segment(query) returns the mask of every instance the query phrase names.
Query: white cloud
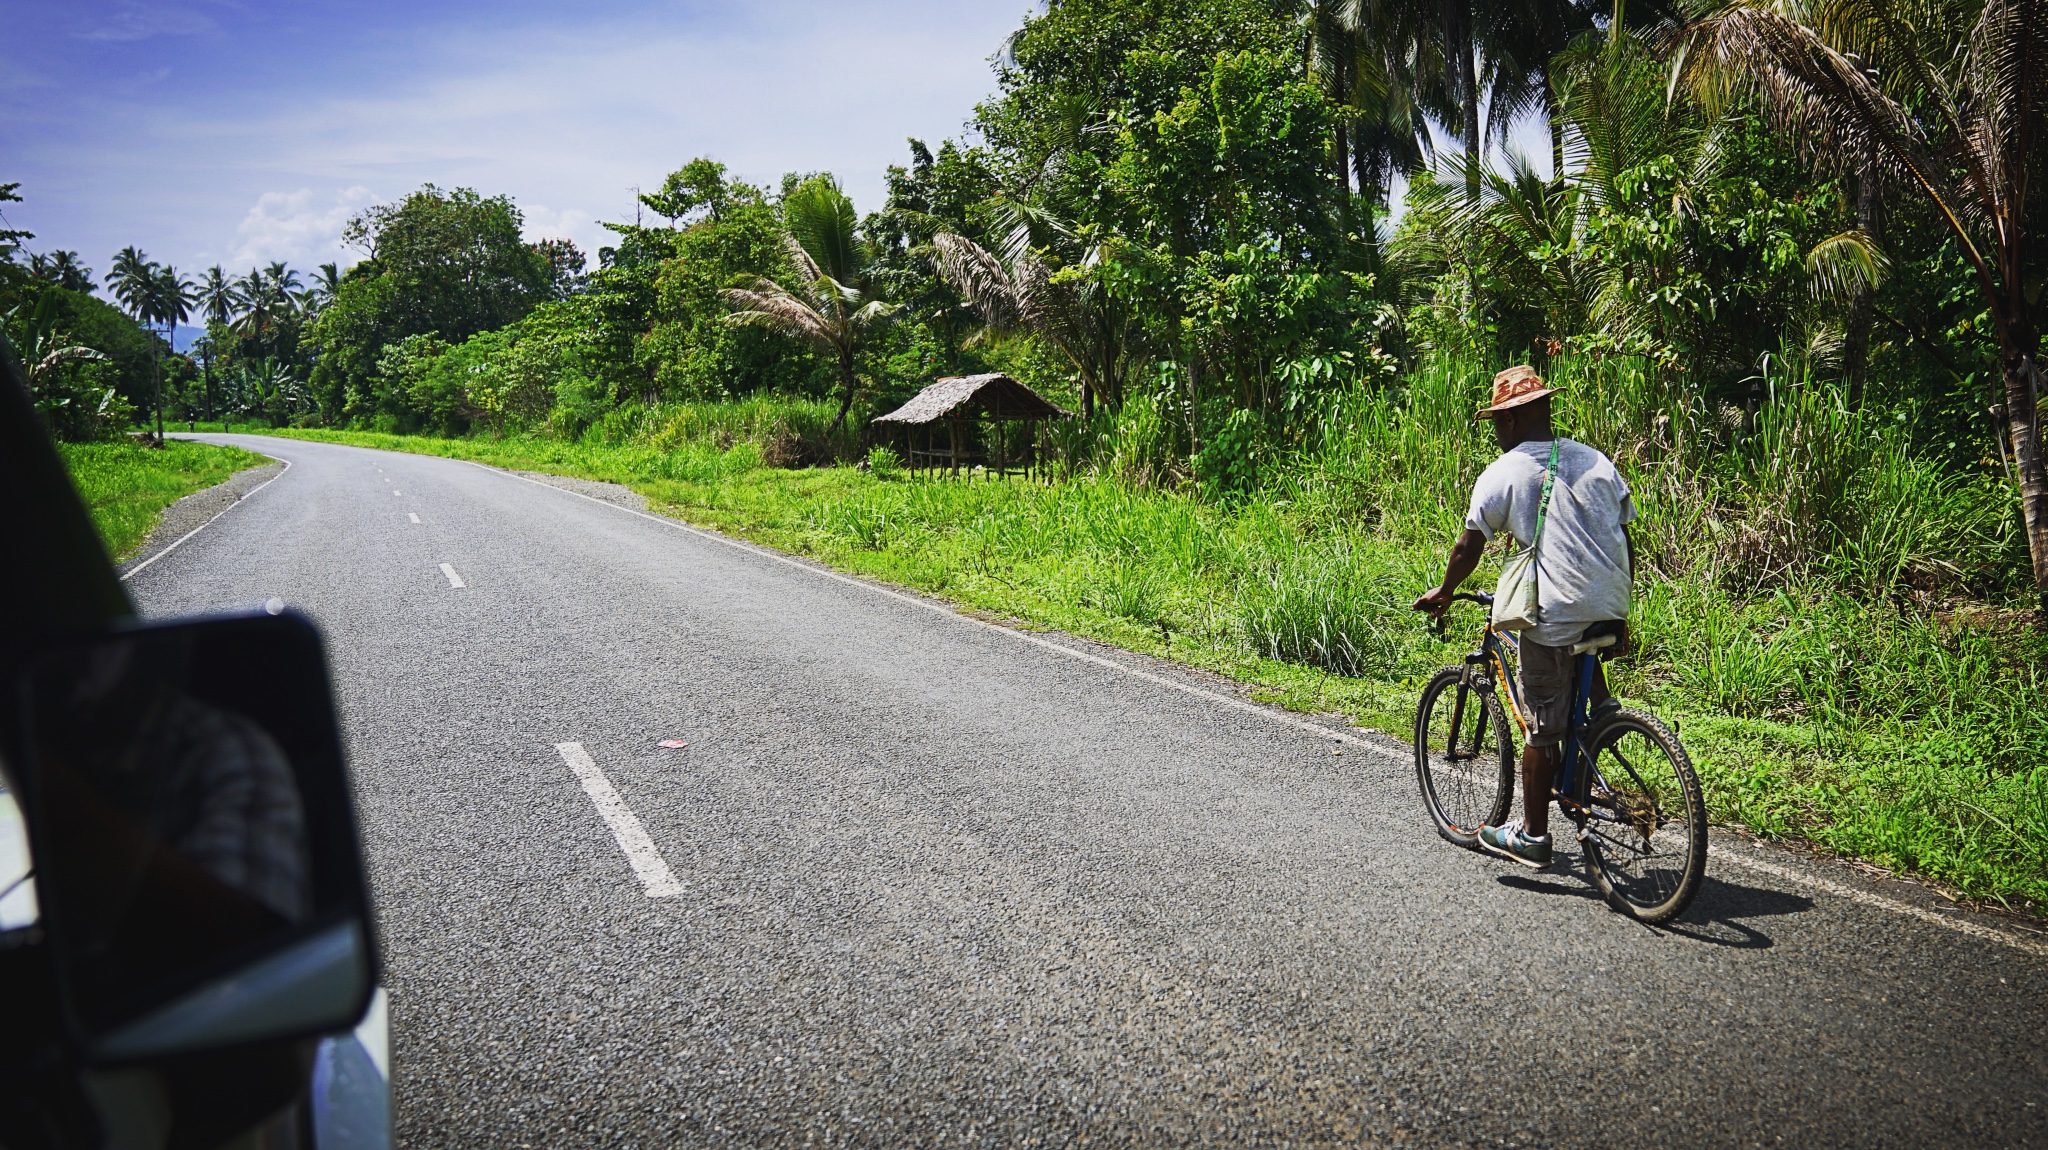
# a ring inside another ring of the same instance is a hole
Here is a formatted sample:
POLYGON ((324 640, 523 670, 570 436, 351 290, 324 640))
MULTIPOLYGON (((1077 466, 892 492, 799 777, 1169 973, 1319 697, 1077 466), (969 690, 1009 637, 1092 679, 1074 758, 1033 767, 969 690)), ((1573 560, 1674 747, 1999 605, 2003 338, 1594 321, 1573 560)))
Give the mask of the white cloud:
POLYGON ((355 185, 334 193, 324 204, 317 201, 310 187, 290 192, 267 192, 250 208, 237 229, 237 247, 232 259, 235 264, 263 264, 279 260, 297 263, 318 263, 332 261, 351 264, 361 255, 341 246, 342 228, 353 214, 377 200, 367 187, 355 185))
POLYGON ((556 210, 542 204, 520 204, 524 220, 523 236, 529 243, 545 239, 564 238, 572 240, 585 255, 591 267, 595 268, 598 249, 617 238, 608 231, 587 211, 573 207, 556 210))
POLYGON ((521 203, 581 204, 598 219, 631 218, 634 186, 651 187, 692 156, 712 155, 743 180, 772 184, 786 171, 833 170, 864 211, 881 207, 884 165, 907 162, 906 135, 935 141, 959 133, 975 102, 996 86, 987 60, 1020 15, 1012 1, 971 5, 917 4, 886 13, 783 3, 730 9, 717 24, 634 20, 476 29, 434 39, 386 80, 227 121, 190 120, 169 129, 192 146, 239 152, 267 168, 344 182, 426 182, 511 194, 521 203))

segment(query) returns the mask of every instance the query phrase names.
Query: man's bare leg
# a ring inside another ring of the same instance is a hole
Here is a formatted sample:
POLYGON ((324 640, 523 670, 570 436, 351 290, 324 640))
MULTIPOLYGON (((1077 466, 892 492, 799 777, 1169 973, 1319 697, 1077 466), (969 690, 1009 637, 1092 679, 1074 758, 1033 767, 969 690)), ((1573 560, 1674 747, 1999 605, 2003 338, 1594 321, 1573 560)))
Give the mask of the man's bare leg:
POLYGON ((1532 746, 1525 747, 1522 758, 1523 794, 1523 829, 1526 834, 1538 837, 1546 836, 1552 783, 1558 752, 1557 748, 1532 746))

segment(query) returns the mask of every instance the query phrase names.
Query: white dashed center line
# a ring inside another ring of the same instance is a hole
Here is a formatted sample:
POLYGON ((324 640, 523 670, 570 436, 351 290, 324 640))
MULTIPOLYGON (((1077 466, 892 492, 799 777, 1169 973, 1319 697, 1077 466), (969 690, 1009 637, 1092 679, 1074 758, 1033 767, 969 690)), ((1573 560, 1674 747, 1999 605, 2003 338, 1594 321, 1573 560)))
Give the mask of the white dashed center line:
POLYGON ((579 741, 556 744, 559 754, 577 775, 644 887, 648 898, 661 898, 681 895, 685 889, 669 868, 634 813, 627 806, 579 741))
POLYGON ((421 521, 416 513, 412 512, 408 513, 411 522, 418 525, 421 521))
POLYGON ((393 490, 393 496, 401 496, 402 492, 397 490, 393 490))
POLYGON ((449 563, 441 563, 440 568, 441 572, 446 576, 452 588, 462 588, 467 586, 449 563))

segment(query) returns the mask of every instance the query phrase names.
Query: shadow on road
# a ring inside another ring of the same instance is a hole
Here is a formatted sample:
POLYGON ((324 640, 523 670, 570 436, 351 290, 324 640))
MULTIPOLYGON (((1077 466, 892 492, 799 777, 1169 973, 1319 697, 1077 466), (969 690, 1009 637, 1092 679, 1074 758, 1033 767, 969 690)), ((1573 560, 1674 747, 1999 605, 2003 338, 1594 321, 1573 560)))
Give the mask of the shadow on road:
MULTIPOLYGON (((1815 902, 1805 896, 1731 882, 1708 873, 1692 905, 1677 921, 1655 929, 1709 944, 1746 949, 1765 949, 1774 945, 1773 938, 1748 924, 1746 920, 1811 911, 1815 902)), ((1562 860, 1555 874, 1570 881, 1545 880, 1518 874, 1504 874, 1496 878, 1502 885, 1537 893, 1576 896, 1598 904, 1601 900, 1581 859, 1562 860)))

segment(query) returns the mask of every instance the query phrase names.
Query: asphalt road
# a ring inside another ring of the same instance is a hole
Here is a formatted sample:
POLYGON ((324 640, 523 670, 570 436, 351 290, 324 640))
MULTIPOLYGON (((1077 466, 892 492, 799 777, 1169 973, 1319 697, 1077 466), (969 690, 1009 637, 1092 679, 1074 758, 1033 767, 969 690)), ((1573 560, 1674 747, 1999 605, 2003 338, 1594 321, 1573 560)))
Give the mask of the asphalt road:
MULTIPOLYGON (((1804 863, 1778 855, 1779 875, 1717 861, 1694 909, 1674 930, 1651 930, 1606 911, 1579 873, 1540 876, 1444 845, 1429 829, 1406 764, 1260 713, 1051 651, 1005 632, 519 478, 458 462, 264 438, 239 441, 293 467, 128 584, 149 615, 250 607, 276 596, 316 617, 331 642, 387 958, 399 1135, 406 1146, 898 1145, 1459 1143, 1541 1145, 2048 1145, 2048 955, 1958 933, 1803 881, 1804 863), (582 745, 679 889, 653 898, 558 744, 582 745)), ((1179 682, 1159 665, 1111 652, 1111 659, 1179 682)))

